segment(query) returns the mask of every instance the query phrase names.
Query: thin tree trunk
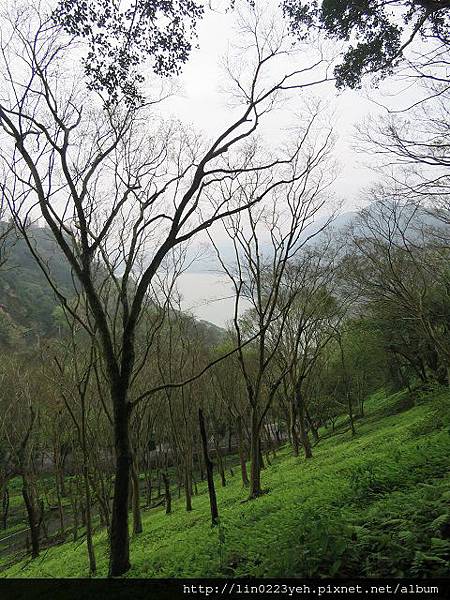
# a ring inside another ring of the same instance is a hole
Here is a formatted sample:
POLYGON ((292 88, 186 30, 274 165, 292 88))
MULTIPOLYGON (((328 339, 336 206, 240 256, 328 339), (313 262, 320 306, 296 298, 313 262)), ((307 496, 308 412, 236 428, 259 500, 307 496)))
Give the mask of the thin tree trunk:
POLYGON ((152 483, 151 476, 147 479, 146 486, 146 502, 147 506, 150 506, 152 501, 152 483))
POLYGON ((214 444, 216 452, 218 468, 221 480, 221 484, 223 488, 224 487, 226 486, 226 482, 225 471, 223 460, 220 448, 217 440, 215 436, 214 437, 214 444))
POLYGON ((62 536, 65 536, 65 525, 64 510, 62 502, 62 495, 59 478, 57 474, 55 476, 55 483, 57 499, 60 524, 60 531, 62 536))
POLYGON ((210 505, 212 527, 219 523, 219 517, 213 474, 213 464, 209 457, 208 448, 207 437, 203 413, 199 407, 199 421, 201 438, 202 442, 204 461, 206 468, 206 472, 210 505))
POLYGON ((40 546, 39 542, 40 530, 34 494, 29 483, 28 478, 26 474, 22 474, 22 494, 26 508, 30 528, 31 546, 31 552, 32 558, 36 558, 39 556, 40 546))
POLYGON ((185 502, 186 510, 188 512, 192 511, 192 457, 191 450, 189 449, 185 458, 184 473, 185 502))
POLYGON ((237 421, 238 448, 240 463, 242 482, 243 486, 246 487, 249 485, 249 481, 247 471, 245 452, 243 438, 242 423, 241 416, 238 416, 237 421))
POLYGON ((5 482, 2 488, 2 525, 3 529, 7 530, 7 524, 9 509, 9 497, 8 482, 5 482))
POLYGON ((315 442, 319 442, 319 436, 318 431, 314 424, 312 419, 307 409, 308 408, 305 408, 305 412, 309 427, 310 428, 315 442))
POLYGON ((76 490, 74 494, 74 487, 71 482, 69 485, 69 493, 70 501, 72 509, 73 521, 73 526, 72 533, 74 542, 77 541, 78 535, 79 513, 79 507, 77 499, 77 495, 76 490))

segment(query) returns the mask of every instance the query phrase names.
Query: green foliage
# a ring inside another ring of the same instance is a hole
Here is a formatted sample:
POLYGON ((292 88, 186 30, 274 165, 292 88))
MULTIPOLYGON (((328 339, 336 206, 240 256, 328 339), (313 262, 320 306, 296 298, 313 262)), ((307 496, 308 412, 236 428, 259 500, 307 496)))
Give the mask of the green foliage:
POLYGON ((363 76, 368 72, 377 72, 385 75, 390 73, 396 61, 402 57, 404 49, 419 33, 445 39, 448 23, 449 3, 427 2, 416 0, 401 0, 396 2, 373 0, 326 0, 318 1, 284 0, 282 4, 284 12, 290 22, 293 32, 303 38, 308 30, 321 29, 329 36, 339 40, 356 42, 348 45, 342 61, 335 69, 337 87, 360 87, 363 76), (392 4, 403 14, 400 20, 392 10, 392 4))

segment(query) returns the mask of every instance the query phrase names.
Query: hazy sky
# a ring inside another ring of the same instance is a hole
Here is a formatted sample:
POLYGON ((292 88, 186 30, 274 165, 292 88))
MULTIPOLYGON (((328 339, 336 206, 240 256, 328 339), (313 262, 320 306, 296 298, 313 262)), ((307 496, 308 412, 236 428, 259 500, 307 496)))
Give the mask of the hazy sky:
MULTIPOLYGON (((198 27, 198 49, 194 50, 179 79, 181 93, 164 104, 164 112, 191 124, 207 136, 213 137, 222 131, 225 125, 232 122, 232 114, 226 103, 227 99, 223 92, 224 71, 220 66, 221 58, 229 52, 229 47, 237 41, 235 30, 237 13, 231 11, 227 14, 216 14, 209 12, 198 27)), ((307 93, 320 97, 330 114, 336 138, 336 156, 339 174, 334 186, 334 194, 342 203, 343 211, 350 211, 362 203, 361 190, 375 180, 375 175, 364 163, 363 158, 351 147, 355 124, 366 118, 370 114, 379 114, 383 112, 374 101, 386 101, 391 105, 402 105, 405 94, 401 93, 386 100, 386 93, 389 97, 401 87, 390 82, 384 85, 384 92, 374 90, 337 92, 332 82, 309 89, 307 93)), ((229 298, 231 289, 224 278, 212 273, 201 272, 201 266, 183 275, 178 284, 184 300, 183 307, 203 319, 222 325, 232 316, 233 300, 229 298)), ((269 115, 269 121, 264 125, 270 141, 277 143, 286 135, 285 126, 292 122, 292 102, 289 110, 282 110, 273 115, 269 115)), ((298 102, 298 111, 302 108, 300 92, 298 102)), ((277 1, 269 3, 274 7, 278 5, 277 1)))
MULTIPOLYGON (((224 77, 220 64, 221 59, 227 52, 229 45, 236 41, 235 30, 236 14, 230 11, 227 15, 210 13, 199 23, 198 34, 199 49, 193 51, 180 79, 182 94, 166 103, 166 110, 212 136, 220 132, 226 123, 231 121, 230 111, 226 104, 227 96, 220 90, 224 77)), ((301 110, 302 94, 314 95, 322 99, 332 117, 335 133, 337 138, 336 155, 340 163, 340 174, 335 186, 336 193, 345 201, 345 206, 349 209, 355 205, 361 185, 366 184, 371 175, 370 170, 358 163, 359 158, 351 147, 351 136, 354 124, 376 110, 376 105, 368 99, 363 91, 348 91, 337 93, 333 83, 329 82, 299 93, 298 98, 298 109, 301 110)), ((274 138, 278 135, 283 136, 283 124, 292 123, 292 116, 280 110, 276 117, 266 124, 274 138)))

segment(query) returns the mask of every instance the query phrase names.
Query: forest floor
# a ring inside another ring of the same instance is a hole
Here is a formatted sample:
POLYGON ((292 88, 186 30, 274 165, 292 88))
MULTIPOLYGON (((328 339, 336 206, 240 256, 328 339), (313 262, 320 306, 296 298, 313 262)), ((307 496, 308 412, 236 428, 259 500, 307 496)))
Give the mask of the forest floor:
MULTIPOLYGON (((216 482, 221 525, 211 529, 206 484, 199 484, 199 494, 193 498, 193 512, 185 512, 183 499, 173 501, 173 513, 167 516, 162 507, 143 512, 143 533, 131 539, 131 568, 127 577, 195 577, 218 576, 230 577, 395 576, 448 576, 450 552, 450 390, 441 388, 398 393, 390 396, 380 392, 367 399, 364 416, 356 422, 357 434, 353 438, 342 419, 335 433, 328 430, 321 430, 322 439, 314 448, 314 459, 294 458, 288 445, 280 450, 263 472, 262 479, 268 493, 254 501, 246 502, 246 490, 242 488, 239 472, 235 468, 224 489, 216 482)), ((0 570, 2 577, 88 577, 87 549, 83 539, 45 549, 37 559, 20 561, 0 570)), ((99 531, 94 538, 99 577, 106 576, 108 560, 106 531, 99 531)))

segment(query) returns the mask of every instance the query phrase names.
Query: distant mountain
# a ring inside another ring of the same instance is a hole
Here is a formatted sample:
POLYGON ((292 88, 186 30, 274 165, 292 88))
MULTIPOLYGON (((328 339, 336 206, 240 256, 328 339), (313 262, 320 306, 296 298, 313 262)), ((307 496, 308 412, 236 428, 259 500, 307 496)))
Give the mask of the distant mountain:
MULTIPOLYGON (((419 232, 430 228, 442 230, 446 229, 448 238, 448 225, 444 225, 442 221, 436 218, 428 211, 418 210, 412 205, 397 205, 395 209, 393 203, 390 208, 388 200, 384 204, 384 214, 380 219, 380 204, 375 202, 365 207, 363 211, 368 211, 373 216, 378 215, 382 227, 388 222, 389 212, 396 210, 396 216, 399 220, 399 232, 406 228, 410 239, 418 238, 419 232)), ((313 246, 319 244, 329 238, 337 240, 342 239, 345 232, 354 226, 356 233, 364 234, 368 232, 367 228, 359 218, 360 211, 349 211, 337 215, 332 221, 328 227, 321 231, 328 221, 326 217, 320 218, 310 224, 300 237, 300 245, 304 242, 305 238, 312 236, 307 245, 313 246)), ((218 260, 215 251, 204 252, 199 260, 193 260, 198 250, 194 245, 190 250, 189 259, 193 261, 189 272, 220 272, 221 268, 218 260)), ((224 263, 230 265, 235 263, 235 250, 231 240, 222 240, 217 246, 224 263)), ((259 242, 260 252, 267 257, 273 252, 271 244, 263 239, 259 242)))
MULTIPOLYGON (((6 248, 6 262, 0 269, 0 345, 6 338, 6 333, 1 334, 7 328, 12 340, 19 329, 28 338, 34 338, 38 336, 50 336, 58 331, 55 309, 59 306, 59 302, 44 274, 37 264, 27 243, 20 233, 14 230, 8 233, 6 248), (13 327, 13 332, 9 331, 13 327)), ((32 228, 27 232, 33 246, 44 260, 58 289, 69 299, 74 295, 74 288, 71 267, 49 230, 45 228, 32 228)), ((221 328, 207 321, 197 322, 209 343, 214 344, 222 339, 224 332, 221 328)), ((6 223, 0 221, 0 233, 8 227, 6 223)))

